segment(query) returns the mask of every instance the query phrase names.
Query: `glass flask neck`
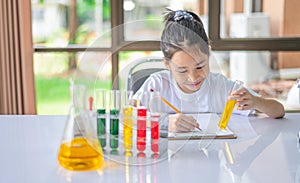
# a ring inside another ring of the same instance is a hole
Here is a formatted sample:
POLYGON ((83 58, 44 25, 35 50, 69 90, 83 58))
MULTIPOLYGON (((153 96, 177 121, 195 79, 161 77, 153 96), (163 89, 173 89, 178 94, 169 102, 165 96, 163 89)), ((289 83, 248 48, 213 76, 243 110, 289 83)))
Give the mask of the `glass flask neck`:
POLYGON ((86 87, 83 85, 73 85, 71 88, 71 102, 72 104, 75 108, 86 109, 85 103, 86 99, 86 87))

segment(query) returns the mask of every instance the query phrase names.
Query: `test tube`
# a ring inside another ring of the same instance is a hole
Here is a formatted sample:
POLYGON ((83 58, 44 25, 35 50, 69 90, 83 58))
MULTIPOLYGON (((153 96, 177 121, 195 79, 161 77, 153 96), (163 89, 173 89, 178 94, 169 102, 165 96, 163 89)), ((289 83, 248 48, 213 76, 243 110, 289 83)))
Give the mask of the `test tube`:
POLYGON ((130 103, 133 93, 132 91, 126 91, 126 90, 122 92, 122 93, 123 119, 123 130, 124 138, 123 136, 124 144, 124 148, 126 152, 127 152, 131 151, 132 147, 132 139, 133 129, 132 131, 133 125, 133 108, 134 107, 130 106, 130 103))
POLYGON ((143 106, 138 106, 137 111, 137 143, 137 147, 138 151, 143 152, 145 150, 146 146, 146 122, 147 112, 147 108, 143 106))
POLYGON ((137 142, 136 140, 137 145, 137 149, 140 153, 138 154, 143 154, 143 153, 146 148, 146 140, 147 136, 146 134, 147 116, 147 109, 149 102, 149 92, 142 92, 138 94, 138 99, 137 104, 138 102, 137 111, 137 142))
MULTIPOLYGON (((228 123, 234 107, 236 103, 236 100, 234 99, 230 99, 232 100, 227 100, 226 105, 223 111, 221 118, 219 122, 219 126, 223 131, 226 128, 228 123)), ((238 80, 236 80, 233 85, 229 93, 229 95, 233 94, 231 93, 239 89, 243 86, 243 82, 238 80)))
POLYGON ((147 112, 147 107, 144 106, 148 106, 149 100, 148 96, 149 92, 143 92, 139 94, 138 98, 138 102, 139 106, 137 108, 137 148, 140 153, 142 153, 146 148, 146 130, 147 112))
POLYGON ((158 121, 160 117, 159 115, 151 115, 151 149, 153 153, 158 153, 159 151, 159 121, 158 121))
POLYGON ((103 149, 106 145, 106 90, 102 89, 96 89, 96 98, 97 116, 97 133, 98 139, 103 149))
POLYGON ((297 86, 299 90, 299 96, 298 101, 299 99, 299 105, 300 103, 300 78, 298 78, 296 82, 297 84, 297 86))
POLYGON ((159 123, 161 108, 161 102, 159 92, 151 92, 150 102, 149 106, 151 119, 151 148, 152 152, 157 154, 159 151, 159 123))
POLYGON ((119 119, 120 101, 120 91, 118 90, 112 90, 110 93, 110 147, 113 151, 117 149, 118 148, 118 144, 119 126, 119 119))

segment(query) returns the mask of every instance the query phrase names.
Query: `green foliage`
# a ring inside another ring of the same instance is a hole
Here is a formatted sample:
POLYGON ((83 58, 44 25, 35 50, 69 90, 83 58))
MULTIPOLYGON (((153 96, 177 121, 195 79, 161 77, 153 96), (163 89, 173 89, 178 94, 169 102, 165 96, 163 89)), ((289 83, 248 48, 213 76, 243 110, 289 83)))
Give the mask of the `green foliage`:
POLYGON ((39 91, 46 91, 44 92, 38 92, 36 96, 37 96, 37 101, 40 102, 54 101, 61 100, 65 99, 65 100, 69 101, 69 89, 68 91, 69 82, 67 79, 57 78, 50 78, 36 77, 35 80, 36 86, 36 90, 39 91))
POLYGON ((161 16, 154 15, 148 14, 146 16, 146 26, 145 24, 146 28, 148 28, 154 30, 163 30, 163 23, 162 23, 163 21, 161 16))
POLYGON ((131 55, 133 51, 123 51, 119 53, 119 60, 128 60, 130 57, 130 53, 131 55))
POLYGON ((75 41, 75 43, 80 44, 84 44, 85 42, 85 44, 89 43, 89 40, 87 40, 87 35, 88 35, 90 31, 89 32, 89 28, 87 24, 83 24, 79 26, 77 30, 75 41))
MULTIPOLYGON (((68 42, 70 43, 68 44, 88 44, 95 38, 93 30, 90 29, 89 24, 93 24, 91 23, 95 21, 95 8, 99 8, 100 7, 96 7, 96 0, 77 0, 76 3, 76 10, 78 21, 78 27, 76 31, 75 40, 68 40, 69 34, 68 26, 69 16, 68 6, 65 6, 65 10, 66 25, 68 27, 62 27, 50 35, 47 35, 46 38, 41 38, 41 39, 37 41, 35 37, 33 42, 42 44, 46 46, 55 46, 63 41, 68 42)), ((110 0, 102 0, 102 16, 104 21, 110 21, 110 0)), ((48 6, 44 4, 47 2, 44 0, 38 0, 38 3, 46 7, 48 6)))
POLYGON ((34 56, 34 71, 35 75, 51 76, 59 74, 67 71, 68 69, 68 53, 64 52, 59 52, 61 53, 54 53, 56 54, 50 53, 35 53, 34 56))
MULTIPOLYGON (((36 99, 37 107, 37 113, 40 114, 67 114, 69 109, 70 101, 70 92, 69 88, 70 86, 69 79, 65 78, 48 78, 37 76, 36 75, 35 80, 36 99)), ((93 82, 83 82, 88 86, 86 87, 90 89, 99 88, 110 89, 111 87, 110 81, 104 81, 96 83, 93 82)))
POLYGON ((103 5, 102 3, 103 11, 103 20, 106 21, 110 20, 110 0, 103 0, 103 5))
MULTIPOLYGON (((95 8, 99 8, 100 7, 96 7, 96 3, 95 0, 79 0, 81 1, 77 1, 77 10, 78 24, 78 28, 76 33, 75 44, 89 44, 92 40, 90 39, 94 39, 93 34, 90 29, 88 23, 90 22, 97 21, 94 18, 95 12, 95 8)), ((102 7, 102 17, 104 21, 110 21, 110 1, 108 0, 103 0, 102 7)))
POLYGON ((88 20, 93 18, 95 9, 95 4, 96 6, 95 0, 79 0, 81 1, 77 1, 77 12, 78 20, 79 26, 88 20))
POLYGON ((55 78, 45 78, 36 76, 35 79, 36 98, 37 108, 37 113, 40 114, 67 114, 70 101, 69 86, 69 82, 67 79, 55 78))

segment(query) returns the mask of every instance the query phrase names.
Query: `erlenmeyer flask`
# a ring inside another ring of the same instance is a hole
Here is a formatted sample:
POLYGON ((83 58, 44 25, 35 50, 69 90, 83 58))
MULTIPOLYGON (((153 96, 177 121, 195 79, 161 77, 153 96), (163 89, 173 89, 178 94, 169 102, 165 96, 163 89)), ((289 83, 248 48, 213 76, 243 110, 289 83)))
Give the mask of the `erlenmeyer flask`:
POLYGON ((67 169, 81 171, 101 169, 103 162, 103 153, 95 132, 92 127, 91 122, 90 116, 86 108, 85 103, 85 92, 86 88, 82 85, 72 85, 71 90, 72 95, 70 110, 69 114, 64 131, 63 137, 59 151, 58 156, 58 160, 61 166, 67 169))

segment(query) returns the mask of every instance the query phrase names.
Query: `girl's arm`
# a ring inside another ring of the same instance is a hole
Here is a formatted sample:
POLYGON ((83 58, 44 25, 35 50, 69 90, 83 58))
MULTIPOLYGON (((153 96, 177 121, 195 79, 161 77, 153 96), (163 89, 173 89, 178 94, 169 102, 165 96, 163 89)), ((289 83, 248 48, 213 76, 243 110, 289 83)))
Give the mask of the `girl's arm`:
POLYGON ((254 109, 255 109, 266 114, 271 117, 276 118, 282 118, 285 114, 284 108, 282 104, 277 101, 273 99, 268 99, 260 97, 255 97, 254 95, 254 109))
POLYGON ((273 118, 282 118, 285 114, 284 108, 282 104, 277 101, 273 99, 268 99, 261 97, 252 95, 247 89, 243 88, 241 88, 241 89, 233 93, 231 98, 235 99, 237 100, 238 110, 247 110, 254 109, 266 114, 267 115, 273 118))

